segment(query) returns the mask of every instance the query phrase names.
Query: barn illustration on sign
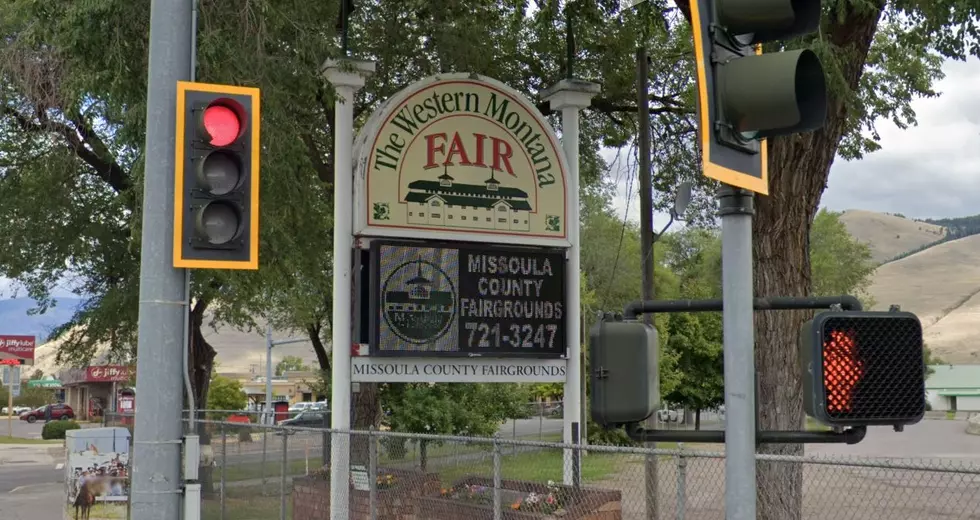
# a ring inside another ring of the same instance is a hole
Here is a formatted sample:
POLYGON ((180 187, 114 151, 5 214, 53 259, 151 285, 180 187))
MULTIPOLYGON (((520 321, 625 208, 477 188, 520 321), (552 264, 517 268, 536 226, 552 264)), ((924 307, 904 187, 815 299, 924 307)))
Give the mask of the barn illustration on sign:
POLYGON ((409 191, 403 199, 408 205, 408 223, 413 224, 499 230, 530 231, 529 219, 532 209, 528 193, 518 188, 503 186, 497 178, 497 171, 491 168, 489 177, 481 184, 460 183, 450 174, 447 165, 437 180, 419 180, 408 183, 409 191))
POLYGON ((383 293, 384 300, 383 309, 385 320, 393 333, 405 341, 416 344, 425 344, 436 340, 445 334, 452 323, 456 307, 456 296, 452 289, 454 285, 447 275, 436 266, 421 259, 403 264, 394 270, 386 282, 383 293), (440 277, 440 283, 434 285, 434 281, 423 274, 423 266, 434 276, 440 277), (408 277, 413 270, 415 276, 408 277))

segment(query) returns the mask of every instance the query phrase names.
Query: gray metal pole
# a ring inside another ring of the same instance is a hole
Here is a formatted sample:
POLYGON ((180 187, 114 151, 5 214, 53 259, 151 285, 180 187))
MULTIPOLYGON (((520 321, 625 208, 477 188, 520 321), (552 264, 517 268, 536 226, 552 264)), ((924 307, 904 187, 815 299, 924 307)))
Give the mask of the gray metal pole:
MULTIPOLYGON (((647 59, 647 51, 643 45, 636 49, 637 71, 638 165, 641 245, 640 249, 642 286, 641 292, 643 300, 651 300, 655 298, 653 241, 652 178, 650 150, 651 146, 649 111, 649 73, 647 59)), ((658 480, 657 457, 653 455, 648 455, 645 462, 646 506, 646 518, 653 520, 658 519, 658 480)), ((656 413, 647 420, 646 428, 656 429, 656 413)), ((648 324, 654 325, 654 314, 644 314, 643 318, 648 324)), ((653 378, 659 386, 659 374, 649 374, 653 378)), ((647 443, 647 447, 655 449, 656 443, 647 443)))
POLYGON ((756 480, 755 441, 756 433, 754 335, 752 240, 753 193, 723 185, 718 194, 722 227, 723 331, 726 423, 725 427, 726 477, 725 507, 727 520, 756 520, 756 480))
POLYGON ((271 326, 267 325, 266 336, 266 361, 265 402, 263 417, 266 424, 272 424, 271 416, 272 404, 272 379, 273 375, 272 364, 272 351, 273 347, 272 332, 271 326))
POLYGON ((139 402, 135 422, 131 502, 133 520, 173 520, 180 517, 183 382, 182 351, 184 339, 181 335, 184 317, 184 271, 172 266, 175 156, 174 158, 176 94, 176 82, 189 79, 191 49, 192 5, 188 0, 151 0, 145 156, 138 334, 137 343, 137 395, 144 396, 139 402))

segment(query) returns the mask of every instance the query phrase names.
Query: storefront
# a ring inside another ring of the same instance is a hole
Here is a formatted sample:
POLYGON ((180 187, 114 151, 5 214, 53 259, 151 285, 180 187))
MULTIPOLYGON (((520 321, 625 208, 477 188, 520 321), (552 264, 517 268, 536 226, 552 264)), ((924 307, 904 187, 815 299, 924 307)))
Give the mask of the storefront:
POLYGON ((105 411, 113 411, 118 409, 118 396, 132 378, 133 367, 118 365, 103 365, 63 370, 59 377, 65 389, 65 403, 72 407, 77 417, 84 420, 98 420, 104 415, 105 411))

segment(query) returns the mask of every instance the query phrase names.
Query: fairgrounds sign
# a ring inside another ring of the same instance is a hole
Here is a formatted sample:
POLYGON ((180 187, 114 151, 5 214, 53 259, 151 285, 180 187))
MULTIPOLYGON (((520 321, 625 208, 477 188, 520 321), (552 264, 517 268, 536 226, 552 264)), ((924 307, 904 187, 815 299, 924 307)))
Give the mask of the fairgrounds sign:
POLYGON ((372 116, 359 135, 355 145, 356 172, 354 230, 357 235, 472 241, 567 247, 567 167, 555 133, 536 107, 521 94, 496 81, 470 74, 449 74, 422 80, 389 100, 372 116))

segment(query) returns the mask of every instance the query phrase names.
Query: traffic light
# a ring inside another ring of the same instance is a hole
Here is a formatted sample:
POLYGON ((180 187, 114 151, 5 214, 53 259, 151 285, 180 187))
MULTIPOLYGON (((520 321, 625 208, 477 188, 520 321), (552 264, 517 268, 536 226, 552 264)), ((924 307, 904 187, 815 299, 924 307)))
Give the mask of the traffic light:
POLYGON ((654 327, 638 321, 624 321, 607 313, 590 330, 590 406, 592 419, 602 426, 611 427, 643 421, 654 413, 659 406, 658 337, 654 327))
POLYGON ((173 266, 181 268, 258 269, 260 122, 260 90, 255 88, 187 82, 177 82, 175 190, 173 266))
POLYGON ((821 0, 691 0, 691 8, 699 97, 699 129, 705 175, 733 186, 764 194, 768 193, 767 138, 782 135, 815 130, 823 125, 827 108, 827 90, 822 66, 816 54, 809 50, 793 50, 761 54, 761 44, 813 33, 820 26, 821 0))
POLYGON ((894 311, 888 312, 830 311, 818 314, 801 328, 800 357, 803 373, 804 407, 807 414, 828 426, 882 425, 903 426, 921 421, 925 411, 925 374, 922 329, 919 319, 912 313, 894 311))

